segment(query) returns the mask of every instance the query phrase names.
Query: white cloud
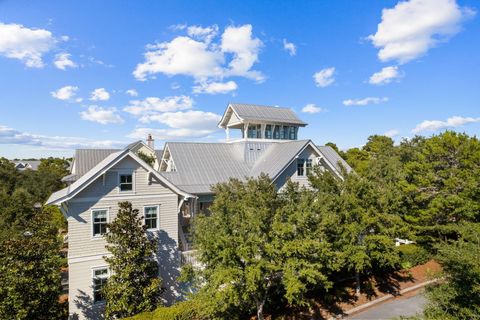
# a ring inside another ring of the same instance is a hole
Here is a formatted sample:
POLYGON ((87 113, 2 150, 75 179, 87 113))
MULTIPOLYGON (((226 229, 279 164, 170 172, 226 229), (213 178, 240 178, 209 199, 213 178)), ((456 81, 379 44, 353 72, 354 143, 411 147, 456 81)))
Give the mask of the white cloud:
POLYGON ((440 129, 449 128, 453 128, 461 126, 465 124, 472 123, 480 122, 480 118, 464 117, 458 116, 454 116, 449 118, 445 121, 435 120, 426 120, 416 126, 412 131, 412 133, 417 133, 425 131, 435 131, 440 129))
POLYGON ((235 81, 221 82, 210 82, 202 81, 193 87, 193 92, 196 93, 219 94, 224 94, 237 90, 238 86, 235 81))
POLYGON ((308 104, 304 106, 301 111, 305 113, 309 113, 313 114, 318 113, 322 111, 323 111, 323 109, 319 107, 314 104, 308 104))
POLYGON ((72 54, 66 53, 60 53, 56 55, 55 58, 54 64, 58 69, 65 70, 69 67, 70 68, 74 68, 78 67, 76 63, 70 59, 71 55, 72 54))
POLYGON ((334 83, 335 80, 333 76, 335 72, 335 68, 334 67, 330 67, 321 70, 313 75, 313 77, 317 87, 326 87, 334 83))
POLYGON ((392 129, 387 131, 382 135, 392 138, 399 135, 400 132, 399 131, 395 129, 392 129))
POLYGON ((155 121, 166 125, 172 128, 179 129, 209 130, 209 131, 213 132, 217 130, 217 126, 222 116, 211 112, 207 112, 196 110, 190 110, 188 111, 170 112, 153 115, 149 117, 149 121, 155 121))
POLYGON ((95 101, 106 101, 110 99, 110 95, 109 92, 107 92, 105 88, 98 88, 91 92, 90 100, 95 101))
POLYGON ((49 30, 41 29, 31 29, 19 24, 5 24, 0 22, 0 54, 8 58, 18 59, 24 63, 27 67, 40 68, 44 66, 43 55, 55 47, 57 41, 49 30))
POLYGON ((148 97, 143 100, 136 100, 130 101, 130 105, 124 108, 123 110, 134 115, 138 117, 142 117, 144 121, 148 121, 148 117, 162 112, 169 112, 188 109, 192 108, 194 103, 193 99, 187 96, 182 95, 180 96, 172 96, 163 98, 153 97, 148 97))
POLYGON ((365 106, 371 104, 377 104, 381 103, 386 102, 389 100, 387 97, 379 98, 381 97, 365 97, 367 98, 359 99, 348 99, 343 101, 344 106, 365 106))
POLYGON ((170 42, 164 42, 153 46, 149 46, 149 50, 145 54, 145 62, 138 65, 133 73, 136 79, 144 81, 150 76, 159 73, 163 73, 169 76, 178 75, 184 75, 191 76, 195 78, 201 78, 221 76, 222 72, 221 64, 223 63, 224 58, 221 52, 210 50, 206 43, 183 36, 179 36, 170 42))
POLYGON ((57 98, 55 99, 63 100, 65 101, 70 100, 75 96, 77 91, 78 91, 78 87, 74 86, 65 86, 55 91, 51 92, 52 97, 57 98))
POLYGON ((377 32, 369 37, 375 47, 380 48, 378 56, 381 61, 386 61, 395 60, 401 63, 405 63, 426 54, 430 48, 434 47, 440 42, 444 42, 454 35, 459 32, 461 28, 460 24, 468 17, 474 15, 474 11, 465 7, 459 7, 455 0, 411 0, 398 2, 395 7, 388 9, 383 9, 382 14, 382 20, 378 25, 377 32))
POLYGON ((232 53, 234 56, 229 65, 229 70, 226 71, 226 75, 241 76, 259 81, 263 81, 264 77, 259 71, 250 70, 258 60, 259 51, 263 44, 260 39, 252 37, 252 25, 247 24, 239 27, 231 26, 227 27, 222 35, 222 38, 220 47, 223 53, 232 53))
POLYGON ((284 50, 288 52, 290 56, 295 56, 296 54, 296 45, 293 43, 289 42, 285 39, 283 39, 283 46, 284 50))
POLYGON ((66 149, 89 148, 115 148, 124 147, 125 143, 124 141, 101 140, 99 141, 85 138, 77 137, 49 136, 27 133, 29 132, 24 132, 5 126, 0 125, 0 144, 5 144, 24 145, 51 148, 66 149))
POLYGON ((387 66, 389 67, 385 67, 380 71, 375 73, 370 77, 369 82, 370 84, 379 85, 387 84, 391 82, 395 79, 397 79, 401 77, 401 75, 399 71, 397 66, 387 66))
POLYGON ((94 105, 92 105, 85 111, 80 112, 81 118, 84 120, 95 122, 102 124, 120 124, 124 122, 124 121, 117 112, 117 108, 104 108, 94 105))
POLYGON ((126 94, 132 97, 137 97, 138 95, 138 94, 137 90, 133 89, 128 89, 130 90, 126 90, 126 94))
POLYGON ((258 55, 262 42, 257 38, 252 37, 252 25, 244 25, 238 27, 230 26, 226 28, 221 36, 221 41, 212 41, 217 38, 218 26, 203 27, 197 26, 185 27, 179 30, 186 30, 188 36, 178 36, 171 41, 147 46, 147 50, 144 55, 145 61, 137 65, 133 73, 136 79, 144 81, 158 73, 164 74, 168 76, 181 75, 193 77, 195 82, 204 81, 216 82, 230 76, 239 76, 253 79, 261 82, 265 77, 259 72, 251 69, 258 60, 258 55))
POLYGON ((189 26, 187 29, 187 33, 190 37, 198 39, 207 43, 210 43, 214 37, 218 34, 219 29, 217 25, 214 25, 206 27, 196 26, 189 26))

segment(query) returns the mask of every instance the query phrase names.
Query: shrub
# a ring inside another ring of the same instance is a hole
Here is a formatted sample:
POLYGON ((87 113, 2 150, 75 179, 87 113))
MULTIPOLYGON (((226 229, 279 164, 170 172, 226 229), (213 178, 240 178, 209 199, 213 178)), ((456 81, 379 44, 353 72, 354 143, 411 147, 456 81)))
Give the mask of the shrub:
POLYGON ((181 320, 200 319, 198 308, 198 303, 194 300, 188 300, 179 302, 169 307, 160 307, 151 312, 147 312, 139 314, 127 319, 132 320, 181 320))
POLYGON ((430 255, 428 251, 421 247, 417 245, 413 244, 406 245, 402 245, 398 247, 397 246, 400 256, 402 268, 407 268, 414 266, 425 263, 430 259, 430 255))

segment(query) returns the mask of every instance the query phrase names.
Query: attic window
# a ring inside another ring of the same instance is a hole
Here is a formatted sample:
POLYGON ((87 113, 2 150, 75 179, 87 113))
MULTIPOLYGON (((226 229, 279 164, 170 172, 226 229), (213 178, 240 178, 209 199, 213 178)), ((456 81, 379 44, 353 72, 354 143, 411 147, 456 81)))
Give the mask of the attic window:
POLYGON ((119 179, 120 180, 119 187, 120 191, 123 192, 133 191, 133 178, 132 174, 120 174, 119 179))

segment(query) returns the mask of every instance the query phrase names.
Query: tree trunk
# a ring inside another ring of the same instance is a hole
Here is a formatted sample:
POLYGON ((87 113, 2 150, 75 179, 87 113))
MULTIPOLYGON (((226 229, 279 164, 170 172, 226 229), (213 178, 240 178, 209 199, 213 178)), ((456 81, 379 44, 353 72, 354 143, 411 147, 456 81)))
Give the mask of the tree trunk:
POLYGON ((263 301, 259 301, 259 300, 256 301, 257 309, 257 319, 260 320, 264 320, 263 309, 265 302, 266 299, 263 299, 263 301))
POLYGON ((359 271, 356 271, 355 275, 356 287, 356 295, 359 296, 360 294, 360 275, 359 271))

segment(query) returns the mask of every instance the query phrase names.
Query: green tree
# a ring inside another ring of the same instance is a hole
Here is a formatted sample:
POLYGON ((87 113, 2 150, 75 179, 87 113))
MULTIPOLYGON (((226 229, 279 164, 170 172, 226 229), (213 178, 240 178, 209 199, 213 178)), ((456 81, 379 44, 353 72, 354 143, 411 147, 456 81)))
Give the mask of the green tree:
POLYGON ((0 160, 0 191, 3 189, 7 194, 11 194, 13 191, 18 178, 18 173, 14 165, 11 161, 7 159, 2 157, 0 160))
POLYGON ((379 185, 356 174, 347 174, 341 179, 333 175, 330 171, 326 171, 316 168, 314 174, 310 176, 310 180, 315 198, 311 205, 324 217, 326 233, 329 241, 337 252, 341 252, 343 257, 343 269, 356 274, 357 292, 360 293, 360 275, 368 270, 383 270, 395 268, 399 261, 399 257, 394 245, 394 238, 401 230, 401 218, 389 212, 388 201, 383 198, 389 196, 379 185))
POLYGON ((139 157, 148 164, 153 167, 153 166, 155 162, 155 157, 153 155, 149 155, 140 151, 139 150, 138 155, 139 157))
POLYGON ((411 211, 404 217, 410 222, 423 226, 435 226, 462 221, 480 221, 480 175, 480 142, 477 138, 454 132, 449 131, 422 141, 412 146, 402 146, 403 158, 408 160, 404 163, 405 173, 405 182, 401 187, 410 199, 411 211))
POLYGON ((438 253, 437 259, 442 266, 443 271, 440 275, 442 278, 439 283, 428 288, 426 294, 429 301, 423 315, 428 319, 479 319, 480 313, 480 224, 466 223, 459 226, 460 239, 437 245, 438 253))
POLYGON ((161 289, 161 281, 158 275, 158 266, 153 256, 158 248, 156 238, 146 233, 146 226, 142 224, 142 219, 137 209, 132 209, 131 202, 120 202, 117 217, 109 224, 106 239, 108 243, 106 247, 113 255, 105 258, 110 267, 112 274, 104 288, 104 294, 106 301, 106 310, 105 315, 107 319, 120 318, 134 315, 140 312, 153 310, 159 304, 161 289))
POLYGON ((373 135, 368 137, 367 143, 365 145, 362 149, 367 152, 372 156, 376 158, 377 157, 382 154, 391 154, 394 150, 394 143, 392 138, 386 136, 380 135, 373 135))
POLYGON ((314 286, 327 288, 331 285, 328 276, 334 266, 334 255, 328 243, 322 240, 319 216, 314 214, 309 208, 312 198, 307 192, 298 192, 298 186, 289 185, 284 195, 279 195, 272 182, 267 176, 263 175, 256 179, 249 179, 245 182, 233 179, 226 183, 217 184, 214 188, 216 199, 210 208, 211 215, 198 217, 194 224, 195 244, 200 253, 200 259, 205 267, 197 271, 201 280, 199 296, 206 302, 206 307, 211 316, 223 318, 239 318, 242 312, 247 314, 255 309, 258 319, 263 319, 264 308, 274 293, 281 291, 288 301, 295 304, 306 304, 305 293, 314 286))
POLYGON ((60 273, 61 262, 59 252, 61 243, 58 238, 56 228, 49 223, 49 216, 43 212, 37 212, 22 229, 10 234, 9 238, 2 239, 0 245, 0 319, 63 319, 67 316, 65 306, 60 305, 58 301, 61 292, 60 273))

